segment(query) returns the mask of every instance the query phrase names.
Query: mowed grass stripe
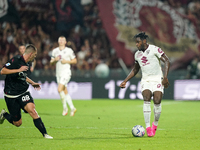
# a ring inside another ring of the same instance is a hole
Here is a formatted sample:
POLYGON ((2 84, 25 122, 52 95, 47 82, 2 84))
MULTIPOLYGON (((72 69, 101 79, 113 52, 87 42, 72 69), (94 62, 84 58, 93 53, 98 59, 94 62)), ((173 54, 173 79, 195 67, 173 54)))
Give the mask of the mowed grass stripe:
MULTIPOLYGON (((38 130, 35 128, 31 117, 27 114, 22 113, 22 118, 23 122, 22 126, 18 128, 11 125, 5 120, 4 124, 0 125, 0 150, 15 149, 24 150, 29 149, 48 150, 52 149, 61 150, 69 149, 72 150, 95 149, 100 150, 115 149, 156 150, 187 150, 191 149, 196 150, 200 150, 200 133, 199 126, 200 122, 199 115, 200 111, 199 106, 199 101, 183 101, 163 100, 162 105, 162 111, 156 136, 152 138, 148 138, 146 135, 141 138, 132 137, 131 130, 134 125, 139 124, 145 127, 142 106, 144 101, 138 100, 117 100, 96 99, 89 101, 79 100, 73 101, 77 109, 77 112, 74 117, 66 116, 62 116, 62 104, 60 100, 35 100, 36 110, 41 117, 46 127, 49 134, 55 138, 52 140, 48 140, 43 138, 38 130)), ((5 100, 0 100, 0 108, 6 108, 5 100)), ((152 107, 151 123, 153 120, 153 103, 151 109, 152 107)))

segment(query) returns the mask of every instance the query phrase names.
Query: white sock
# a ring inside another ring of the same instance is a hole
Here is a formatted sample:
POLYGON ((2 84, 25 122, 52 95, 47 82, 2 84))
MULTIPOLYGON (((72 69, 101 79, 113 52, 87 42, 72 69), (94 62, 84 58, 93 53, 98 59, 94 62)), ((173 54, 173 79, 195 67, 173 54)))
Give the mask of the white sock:
POLYGON ((67 103, 66 105, 65 95, 64 91, 61 91, 59 94, 61 98, 63 106, 63 109, 67 109, 67 103))
POLYGON ((154 125, 157 126, 158 126, 158 122, 161 114, 161 110, 162 110, 161 104, 154 104, 154 125))
POLYGON ((146 128, 149 127, 150 127, 150 123, 151 111, 151 105, 150 107, 151 103, 152 102, 144 101, 143 107, 144 121, 145 119, 146 128))
POLYGON ((72 101, 71 96, 68 94, 66 94, 65 97, 65 99, 69 106, 71 110, 75 108, 72 101))

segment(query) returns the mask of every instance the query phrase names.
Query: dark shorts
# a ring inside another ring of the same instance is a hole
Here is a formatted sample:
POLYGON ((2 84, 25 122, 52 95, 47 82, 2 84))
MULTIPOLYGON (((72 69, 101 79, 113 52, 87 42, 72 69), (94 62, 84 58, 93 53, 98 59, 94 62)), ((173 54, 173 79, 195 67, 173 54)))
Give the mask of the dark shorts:
POLYGON ((34 103, 34 101, 31 95, 30 96, 30 92, 27 92, 25 93, 20 96, 16 98, 9 98, 4 96, 7 106, 8 109, 12 117, 13 117, 13 121, 19 121, 21 118, 21 109, 22 109, 26 112, 24 109, 25 105, 28 103, 34 103))

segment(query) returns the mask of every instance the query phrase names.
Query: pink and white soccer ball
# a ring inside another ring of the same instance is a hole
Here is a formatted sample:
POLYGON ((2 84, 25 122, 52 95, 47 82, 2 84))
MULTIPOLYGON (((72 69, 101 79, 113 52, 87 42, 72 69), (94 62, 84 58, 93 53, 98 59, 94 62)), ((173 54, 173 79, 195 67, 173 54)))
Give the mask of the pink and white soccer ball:
POLYGON ((145 135, 145 131, 144 127, 140 125, 137 125, 132 128, 132 132, 133 136, 138 137, 143 137, 145 135))

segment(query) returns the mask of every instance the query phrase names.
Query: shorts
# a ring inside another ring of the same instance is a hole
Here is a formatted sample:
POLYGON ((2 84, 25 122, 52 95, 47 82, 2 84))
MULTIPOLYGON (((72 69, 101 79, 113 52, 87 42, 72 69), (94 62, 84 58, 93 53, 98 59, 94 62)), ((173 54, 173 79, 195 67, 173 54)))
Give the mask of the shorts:
POLYGON ((68 77, 64 76, 66 77, 59 76, 58 78, 57 76, 57 83, 60 84, 65 85, 67 88, 67 85, 71 78, 71 76, 66 76, 68 77))
POLYGON ((161 82, 157 81, 159 82, 153 81, 142 81, 141 84, 141 92, 143 92, 145 90, 149 90, 153 93, 156 91, 162 91, 160 92, 164 93, 163 87, 164 89, 164 87, 161 82))
POLYGON ((4 96, 6 104, 7 104, 7 107, 10 113, 13 120, 14 121, 19 121, 21 118, 21 109, 22 109, 26 112, 24 109, 24 107, 25 107, 27 103, 34 103, 34 101, 31 95, 30 96, 30 92, 27 92, 23 94, 16 98, 9 98, 5 96, 4 96))

